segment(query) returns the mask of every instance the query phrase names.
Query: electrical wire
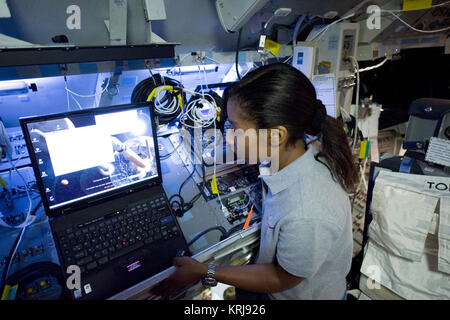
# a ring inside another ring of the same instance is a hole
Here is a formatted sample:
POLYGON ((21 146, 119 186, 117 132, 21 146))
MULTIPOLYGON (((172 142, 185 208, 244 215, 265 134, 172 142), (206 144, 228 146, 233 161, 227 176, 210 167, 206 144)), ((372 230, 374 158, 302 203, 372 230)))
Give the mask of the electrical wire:
POLYGON ((160 74, 153 75, 150 69, 152 76, 139 82, 133 90, 131 97, 131 103, 150 101, 152 103, 158 120, 159 124, 166 124, 176 119, 182 110, 185 98, 184 97, 184 90, 182 84, 178 81, 174 79, 165 77, 160 74), (162 97, 159 97, 160 93, 164 93, 162 97))
POLYGON ((365 178, 365 173, 366 167, 368 160, 368 158, 365 158, 364 163, 365 164, 361 165, 361 159, 359 162, 358 166, 360 170, 360 179, 358 184, 352 196, 353 197, 351 203, 351 211, 353 212, 354 203, 357 197, 360 193, 360 189, 361 183, 363 183, 366 191, 368 190, 368 186, 367 182, 365 178))
POLYGON ((103 94, 107 89, 110 83, 110 77, 108 77, 107 82, 107 83, 101 92, 92 94, 90 95, 82 95, 75 92, 69 89, 68 90, 67 83, 67 79, 66 82, 66 91, 69 92, 74 95, 79 97, 86 98, 95 97, 103 94))
POLYGON ((173 74, 172 70, 178 67, 178 68, 181 67, 181 62, 185 60, 187 57, 191 56, 191 54, 187 54, 176 63, 177 65, 167 70, 166 73, 169 75, 173 75, 173 74))
POLYGON ((288 57, 285 61, 284 59, 283 63, 287 63, 294 57, 292 56, 288 57))
POLYGON ((170 116, 175 114, 178 115, 180 111, 179 106, 182 104, 181 95, 177 97, 172 98, 167 104, 163 104, 164 100, 168 100, 167 99, 165 94, 160 100, 159 95, 164 91, 173 92, 173 86, 160 86, 155 88, 152 92, 147 99, 147 101, 154 101, 155 110, 161 115, 166 115, 170 116))
MULTIPOLYGON (((203 88, 204 84, 202 79, 200 85, 200 88, 201 92, 203 99, 204 97, 204 90, 203 88)), ((201 72, 201 69, 199 64, 197 62, 197 66, 199 70, 199 76, 201 80, 202 78, 203 76, 201 72)), ((207 87, 207 83, 205 83, 206 85, 206 89, 207 87)))
MULTIPOLYGON (((13 259, 16 254, 26 229, 28 225, 34 222, 36 213, 38 209, 42 203, 42 199, 38 204, 33 210, 31 210, 32 206, 32 200, 29 191, 28 186, 25 180, 13 163, 11 158, 8 154, 8 159, 16 172, 23 181, 29 201, 29 206, 27 214, 24 223, 18 226, 14 226, 5 225, 14 228, 21 228, 20 234, 16 239, 13 245, 10 253, 5 264, 3 272, 1 279, 1 288, 2 288, 1 292, 3 292, 5 286, 5 282, 10 271, 13 259), (34 219, 29 219, 31 215, 34 219)), ((5 226, 3 223, 1 225, 5 226)))
POLYGON ((306 17, 306 15, 301 15, 297 21, 296 26, 295 24, 294 31, 292 40, 292 44, 293 50, 293 52, 296 45, 296 42, 297 38, 300 28, 304 21, 306 17))
POLYGON ((70 104, 69 93, 67 85, 67 78, 65 75, 64 77, 65 84, 66 98, 68 111, 70 112, 70 104))
MULTIPOLYGON (((106 92, 111 95, 112 95, 108 90, 108 89, 110 82, 110 78, 107 78, 107 83, 101 92, 90 95, 82 95, 75 92, 69 89, 68 86, 67 76, 65 74, 64 78, 65 84, 66 97, 68 109, 69 112, 70 110, 70 101, 69 96, 74 100, 80 110, 84 110, 79 102, 75 97, 76 96, 80 97, 85 98, 95 97, 101 95, 105 92, 106 92)), ((118 92, 118 88, 116 85, 117 91, 116 95, 118 92)))
POLYGON ((178 198, 182 200, 181 203, 182 204, 185 202, 182 196, 181 197, 181 192, 184 186, 187 182, 190 178, 191 179, 195 171, 195 164, 193 164, 194 168, 190 173, 185 179, 180 186, 177 194, 173 194, 170 198, 169 196, 169 203, 171 203, 173 199, 177 197, 178 198))
MULTIPOLYGON (((218 107, 216 101, 212 95, 204 93, 203 86, 203 82, 200 87, 201 87, 201 93, 195 92, 188 90, 184 89, 185 92, 190 94, 195 97, 188 104, 186 108, 182 108, 182 112, 183 126, 194 129, 203 128, 207 128, 214 124, 216 124, 217 118, 221 111, 220 107, 218 107), (186 123, 185 120, 189 120, 190 123, 186 123), (205 112, 205 107, 207 108, 206 113, 205 112)), ((208 85, 206 70, 204 66, 203 70, 204 84, 207 89, 208 85)), ((202 75, 200 65, 198 65, 200 78, 202 75)))
MULTIPOLYGON (((234 233, 240 231, 242 231, 242 229, 245 224, 245 222, 244 222, 232 227, 227 233, 225 237, 225 239, 232 235, 234 233)), ((260 216, 255 216, 257 217, 252 217, 250 221, 250 224, 254 223, 254 222, 262 220, 260 216)))
POLYGON ((394 17, 407 26, 411 29, 417 32, 424 33, 435 33, 442 32, 448 30, 450 30, 450 26, 442 29, 434 30, 421 30, 416 28, 412 26, 402 19, 398 15, 391 11, 385 10, 381 10, 381 12, 387 12, 394 16, 394 17))
POLYGON ((356 58, 352 56, 348 57, 352 60, 355 69, 357 81, 356 93, 355 110, 355 128, 354 137, 352 145, 352 152, 354 152, 356 146, 358 133, 358 122, 359 102, 359 95, 360 83, 359 66, 358 62, 356 58))
POLYGON ((76 103, 80 110, 84 110, 83 109, 77 99, 71 94, 70 96, 76 103))
MULTIPOLYGON (((450 3, 450 1, 446 1, 446 2, 438 4, 433 5, 429 8, 420 9, 414 10, 410 10, 408 11, 413 11, 428 10, 432 8, 443 6, 444 6, 450 3)), ((405 11, 400 9, 398 10, 390 10, 382 9, 381 12, 405 12, 405 11)))
POLYGON ((356 13, 351 13, 353 14, 350 14, 333 22, 326 26, 322 29, 309 40, 309 41, 313 42, 316 38, 320 38, 316 41, 320 41, 320 40, 322 37, 330 27, 346 19, 353 17, 355 14, 356 13))
MULTIPOLYGON (((216 131, 216 122, 214 122, 214 159, 213 172, 213 176, 215 180, 216 178, 216 172, 217 160, 216 156, 217 152, 216 151, 217 141, 216 136, 217 138, 216 131)), ((226 212, 227 210, 223 203, 220 194, 220 192, 217 188, 217 194, 221 207, 222 212, 226 212)))
POLYGON ((179 148, 183 143, 184 142, 180 142, 177 146, 173 148, 173 150, 168 153, 164 155, 161 155, 160 158, 162 160, 166 160, 170 158, 179 148))
POLYGON ((446 2, 438 4, 432 5, 432 8, 446 5, 450 3, 450 1, 446 1, 446 2))
POLYGON ((389 56, 386 56, 384 60, 377 64, 373 66, 370 66, 365 68, 359 69, 359 73, 367 71, 373 70, 380 67, 386 63, 389 59, 389 56))
POLYGON ((222 63, 214 59, 207 56, 205 56, 205 58, 217 64, 221 64, 222 63))
POLYGON ((185 117, 191 121, 195 125, 187 124, 184 125, 190 128, 195 128, 210 127, 213 123, 216 124, 217 114, 219 111, 214 99, 211 95, 207 94, 202 94, 202 97, 194 99, 188 104, 186 108, 183 112, 185 117), (204 112, 204 107, 208 107, 207 113, 204 112))
POLYGON ((202 61, 203 68, 203 72, 205 83, 205 88, 208 89, 208 84, 207 77, 206 68, 203 62, 202 61))
POLYGON ((235 63, 236 73, 239 80, 241 80, 241 77, 239 73, 239 67, 238 69, 239 61, 239 54, 241 38, 242 34, 242 28, 243 30, 242 26, 239 30, 238 34, 238 38, 236 48, 235 59, 235 63))
POLYGON ((244 205, 240 207, 234 209, 240 211, 241 211, 245 209, 251 204, 252 200, 251 194, 245 191, 246 196, 247 194, 248 199, 247 203, 244 205))
POLYGON ((23 235, 25 231, 25 227, 23 228, 22 228, 11 249, 10 254, 9 254, 2 274, 1 283, 2 293, 3 293, 6 283, 7 275, 9 274, 12 263, 13 258, 15 255, 20 242, 21 242, 23 235))
POLYGON ((221 240, 225 238, 226 238, 227 232, 222 226, 216 226, 209 228, 201 232, 192 239, 187 244, 188 248, 190 246, 203 236, 208 233, 212 231, 216 230, 220 231, 222 235, 221 240))
MULTIPOLYGON (((296 40, 299 34, 307 27, 313 22, 315 21, 316 15, 315 15, 311 17, 307 16, 306 18, 308 19, 306 23, 303 24, 304 19, 302 19, 302 17, 299 18, 294 29, 294 33, 292 41, 293 50, 293 52, 296 45, 296 40)), ((292 55, 286 59, 283 63, 288 63, 293 57, 293 55, 292 55)))
MULTIPOLYGON (((20 234, 16 237, 15 241, 7 258, 4 269, 2 275, 0 285, 1 290, 0 292, 3 293, 7 278, 8 274, 9 274, 13 259, 17 252, 17 250, 24 234, 26 226, 25 227, 21 229, 20 234)), ((42 198, 32 211, 30 214, 35 215, 37 211, 42 204, 42 198)))
MULTIPOLYGON (((169 196, 169 201, 170 205, 174 211, 178 211, 175 209, 175 205, 177 205, 182 214, 191 209, 196 201, 201 197, 202 193, 202 192, 197 193, 190 201, 186 202, 182 195, 181 196, 181 192, 183 188, 189 179, 192 179, 194 172, 195 172, 199 173, 196 171, 196 166, 194 163, 194 167, 192 171, 179 187, 178 193, 174 194, 170 197, 169 196), (174 199, 178 198, 178 200, 174 199)), ((203 179, 202 188, 204 188, 205 184, 204 169, 202 166, 203 170, 203 179)))
POLYGON ((14 170, 18 175, 22 181, 24 185, 25 189, 28 199, 29 203, 28 210, 26 217, 23 223, 16 226, 13 226, 6 223, 0 218, 0 225, 5 227, 12 228, 23 228, 29 225, 34 222, 35 219, 30 219, 30 215, 32 208, 32 201, 29 188, 27 183, 26 181, 20 172, 16 167, 12 160, 10 155, 8 154, 7 153, 8 162, 9 160, 10 164, 14 170))
MULTIPOLYGON (((361 177, 360 182, 359 184, 361 184, 361 180, 363 182, 365 190, 367 190, 368 186, 367 182, 365 178, 365 173, 366 167, 368 160, 368 158, 365 158, 364 163, 361 167, 360 165, 361 177)), ((358 188, 359 186, 358 184, 358 188)))

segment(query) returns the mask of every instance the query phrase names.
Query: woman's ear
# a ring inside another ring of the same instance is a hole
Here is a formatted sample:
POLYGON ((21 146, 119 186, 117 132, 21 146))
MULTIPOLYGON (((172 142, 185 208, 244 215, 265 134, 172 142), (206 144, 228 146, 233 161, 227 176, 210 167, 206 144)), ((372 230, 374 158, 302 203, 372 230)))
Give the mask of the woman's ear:
POLYGON ((275 147, 279 148, 281 146, 286 144, 288 139, 288 133, 287 129, 283 126, 277 126, 277 127, 270 129, 270 138, 269 136, 270 141, 269 142, 271 147, 275 147))

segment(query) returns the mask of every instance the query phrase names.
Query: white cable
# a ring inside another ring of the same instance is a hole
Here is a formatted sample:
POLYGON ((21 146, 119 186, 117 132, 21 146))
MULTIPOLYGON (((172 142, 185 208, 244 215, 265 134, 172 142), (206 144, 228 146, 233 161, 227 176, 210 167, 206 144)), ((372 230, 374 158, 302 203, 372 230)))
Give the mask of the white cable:
POLYGON ((215 123, 217 116, 218 108, 212 96, 208 94, 204 94, 201 98, 191 101, 186 107, 184 112, 189 120, 190 120, 195 124, 200 124, 194 126, 187 124, 185 125, 191 128, 197 128, 208 127, 215 123), (201 109, 202 110, 205 105, 209 105, 209 110, 207 114, 202 113, 201 109), (209 97, 211 99, 206 99, 209 97))
POLYGON ((65 76, 64 80, 65 78, 65 86, 66 94, 67 106, 69 113, 70 111, 70 102, 68 89, 67 84, 67 80, 65 76))
MULTIPOLYGON (((217 150, 216 152, 217 140, 217 133, 216 120, 218 112, 218 108, 213 97, 208 94, 204 94, 202 89, 202 99, 197 100, 197 104, 202 103, 201 105, 206 102, 211 106, 208 113, 205 118, 202 122, 202 126, 209 127, 213 121, 214 129, 214 160, 213 175, 216 180, 217 150), (209 101, 205 98, 206 96, 210 97, 212 101, 209 101)), ((217 188, 217 195, 221 206, 221 210, 225 213, 226 208, 223 203, 220 194, 219 190, 217 188)), ((204 71, 205 83, 207 89, 208 87, 207 76, 205 66, 204 71)), ((194 112, 195 116, 194 118, 198 116, 199 108, 194 112)), ((188 112, 188 118, 191 113, 188 112)), ((204 118, 204 116, 201 117, 204 118)))
POLYGON ((450 1, 446 1, 446 2, 438 4, 432 5, 432 8, 446 5, 450 3, 450 1))
MULTIPOLYGON (((217 153, 216 150, 217 140, 216 127, 216 123, 214 120, 214 159, 213 174, 214 180, 215 178, 217 183, 216 170, 216 161, 217 163, 216 157, 217 153)), ((221 207, 221 209, 224 213, 226 209, 226 208, 223 203, 220 194, 218 187, 217 189, 217 194, 221 207)))
POLYGON ((205 55, 205 58, 217 64, 221 64, 222 63, 205 55))
POLYGON ((187 88, 183 88, 183 91, 192 95, 197 96, 201 96, 201 93, 196 92, 191 90, 185 89, 187 88))
MULTIPOLYGON (((20 153, 20 156, 15 160, 14 165, 17 166, 18 162, 22 159, 25 154, 24 153, 20 153)), ((11 173, 11 169, 10 167, 10 171, 11 173)))
POLYGON ((77 99, 71 94, 70 97, 71 95, 71 97, 76 103, 80 110, 84 110, 83 109, 77 99))
POLYGON ((154 97, 154 99, 155 109, 161 114, 170 115, 174 114, 179 111, 178 110, 179 106, 178 103, 177 96, 173 96, 172 100, 168 103, 164 105, 163 105, 158 97, 161 92, 169 89, 173 87, 169 86, 160 86, 158 87, 157 87, 153 97, 154 97))
POLYGON ((263 28, 264 31, 262 32, 265 33, 265 31, 267 28, 269 24, 275 16, 276 15, 272 15, 265 24, 263 28))
POLYGON ((6 227, 9 228, 24 228, 33 223, 35 219, 35 216, 34 216, 30 218, 30 214, 32 209, 32 201, 27 182, 26 181, 22 175, 18 170, 12 160, 10 156, 10 155, 7 154, 8 162, 9 160, 10 164, 19 176, 23 182, 27 195, 29 201, 29 205, 27 214, 25 219, 24 222, 18 225, 14 226, 8 224, 2 220, 0 215, 0 226, 6 227))
POLYGON ((82 95, 74 92, 69 89, 68 90, 67 84, 67 80, 66 83, 66 90, 72 94, 79 97, 86 98, 95 97, 103 94, 107 89, 110 83, 110 77, 108 77, 107 83, 104 88, 101 92, 90 95, 82 95))
POLYGON ((364 68, 359 70, 360 73, 363 72, 372 70, 380 67, 386 63, 387 60, 388 62, 389 56, 386 56, 384 60, 376 65, 364 68))
POLYGON ((301 15, 299 19, 298 19, 296 24, 294 30, 292 41, 293 50, 296 45, 296 41, 298 34, 299 29, 306 17, 306 15, 301 15))
POLYGON ((367 182, 365 178, 365 174, 366 166, 368 161, 368 157, 367 159, 366 157, 363 165, 359 164, 360 174, 361 174, 359 182, 357 187, 355 190, 355 195, 353 196, 356 196, 357 192, 358 191, 360 187, 362 182, 363 182, 365 189, 366 193, 368 188, 367 182))
POLYGON ((149 71, 152 77, 153 83, 154 81, 154 85, 156 88, 157 85, 155 79, 155 77, 151 69, 149 67, 149 71))
MULTIPOLYGON (((209 94, 205 94, 203 88, 203 84, 201 84, 202 94, 188 90, 182 89, 186 92, 192 95, 201 96, 201 98, 191 101, 186 107, 182 116, 185 117, 185 116, 194 123, 194 125, 186 124, 184 125, 190 128, 199 128, 208 127, 216 123, 217 116, 218 112, 218 108, 213 97, 209 94), (209 106, 208 114, 204 114, 202 111, 205 105, 209 106)), ((206 70, 204 67, 204 79, 206 87, 208 86, 206 70)), ((202 76, 201 69, 199 63, 198 65, 200 78, 202 76)))
POLYGON ((168 75, 172 75, 172 70, 176 68, 177 67, 181 67, 181 62, 187 58, 189 56, 191 56, 191 54, 187 54, 176 63, 178 65, 176 66, 175 66, 167 70, 166 72, 168 75))
POLYGON ((355 149, 357 140, 358 132, 358 122, 359 102, 359 96, 360 82, 359 67, 358 62, 356 58, 352 56, 348 58, 352 59, 356 73, 357 81, 356 94, 355 113, 355 129, 353 142, 352 147, 352 153, 355 149))
POLYGON ((315 35, 308 41, 314 41, 315 39, 319 37, 318 42, 320 39, 326 32, 329 28, 337 23, 338 23, 344 20, 354 16, 356 14, 354 13, 351 14, 346 16, 333 22, 326 26, 315 35))
POLYGON ((289 61, 294 57, 292 56, 288 57, 285 61, 284 59, 283 63, 287 63, 289 61))
POLYGON ((21 241, 25 232, 26 227, 33 223, 35 220, 36 216, 30 217, 31 210, 32 206, 32 202, 28 186, 25 180, 13 163, 11 157, 7 155, 11 165, 19 176, 23 181, 29 201, 29 207, 27 215, 24 222, 17 226, 12 226, 7 224, 0 218, 0 225, 11 228, 22 228, 20 232, 19 238, 16 244, 12 253, 11 258, 7 266, 4 267, 6 268, 5 275, 5 281, 7 278, 11 267, 13 263, 14 257, 16 254, 19 247, 21 241))
POLYGON ((208 88, 208 84, 207 77, 206 68, 203 62, 202 61, 203 69, 203 73, 205 82, 205 86, 207 90, 208 88))
POLYGON ((368 160, 368 158, 365 158, 363 167, 360 164, 360 168, 361 176, 360 181, 358 187, 358 189, 361 184, 362 181, 363 183, 366 191, 368 187, 367 182, 365 178, 365 173, 366 167, 368 160))
POLYGON ((402 19, 396 14, 394 12, 390 11, 381 10, 381 12, 387 12, 394 16, 396 18, 411 29, 417 32, 424 33, 436 33, 448 30, 450 30, 450 26, 442 29, 434 30, 421 30, 414 27, 410 25, 402 19))
MULTIPOLYGON (((202 78, 201 69, 199 64, 197 62, 197 65, 199 70, 199 74, 200 78, 202 78)), ((204 97, 204 95, 203 84, 202 82, 201 84, 201 88, 203 99, 204 97)), ((203 82, 203 80, 201 81, 203 82)))
MULTIPOLYGON (((19 238, 15 246, 13 251, 9 262, 7 266, 5 266, 6 270, 4 271, 5 273, 5 283, 8 278, 8 274, 10 273, 10 269, 13 263, 14 257, 17 252, 17 250, 19 247, 21 241, 25 232, 26 227, 23 227, 20 232, 19 238)), ((1 284, 4 286, 7 284, 1 284)))

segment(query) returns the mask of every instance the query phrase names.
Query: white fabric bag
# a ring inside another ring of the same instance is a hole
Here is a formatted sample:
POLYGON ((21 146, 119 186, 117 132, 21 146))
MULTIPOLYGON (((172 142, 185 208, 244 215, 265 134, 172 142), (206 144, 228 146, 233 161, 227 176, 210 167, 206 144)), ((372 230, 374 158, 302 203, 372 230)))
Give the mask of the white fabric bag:
POLYGON ((366 276, 371 277, 374 266, 380 270, 379 279, 374 279, 405 299, 450 299, 450 293, 450 178, 427 176, 381 171, 376 179, 373 194, 371 209, 373 219, 369 227, 369 240, 361 271, 366 276))
POLYGON ((399 256, 415 261, 421 261, 423 253, 425 241, 433 216, 439 197, 423 191, 428 176, 381 171, 376 179, 375 185, 373 191, 371 210, 373 218, 369 228, 369 238, 376 242, 387 250, 399 256))
POLYGON ((369 240, 367 244, 367 248, 360 271, 369 278, 371 285, 381 292, 383 291, 381 286, 376 288, 376 284, 380 284, 405 299, 412 300, 446 300, 450 299, 450 276, 437 270, 438 261, 437 256, 430 254, 426 254, 420 262, 413 261, 394 255, 383 248, 373 241, 369 240))
POLYGON ((443 272, 450 274, 450 197, 442 197, 440 205, 440 216, 438 236, 439 240, 438 257, 438 269, 443 272))

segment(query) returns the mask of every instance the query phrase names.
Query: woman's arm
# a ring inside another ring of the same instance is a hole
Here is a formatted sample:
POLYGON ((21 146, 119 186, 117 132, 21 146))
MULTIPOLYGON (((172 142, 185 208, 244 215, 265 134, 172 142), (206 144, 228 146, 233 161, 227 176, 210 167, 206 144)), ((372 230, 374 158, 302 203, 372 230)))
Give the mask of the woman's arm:
POLYGON ((284 270, 281 266, 270 263, 266 264, 256 264, 240 266, 220 267, 221 266, 216 267, 216 281, 227 284, 249 291, 259 293, 273 293, 287 290, 299 284, 304 279, 293 275, 284 270))
MULTIPOLYGON (((217 281, 240 288, 244 290, 260 293, 272 293, 287 290, 295 286, 301 282, 302 278, 293 275, 284 270, 281 266, 273 264, 254 264, 242 266, 216 266, 215 277, 217 281)), ((206 276, 208 268, 206 264, 202 264, 191 258, 185 257, 173 259, 176 270, 170 277, 162 282, 152 289, 152 293, 162 296, 168 296, 192 284, 206 276)))

